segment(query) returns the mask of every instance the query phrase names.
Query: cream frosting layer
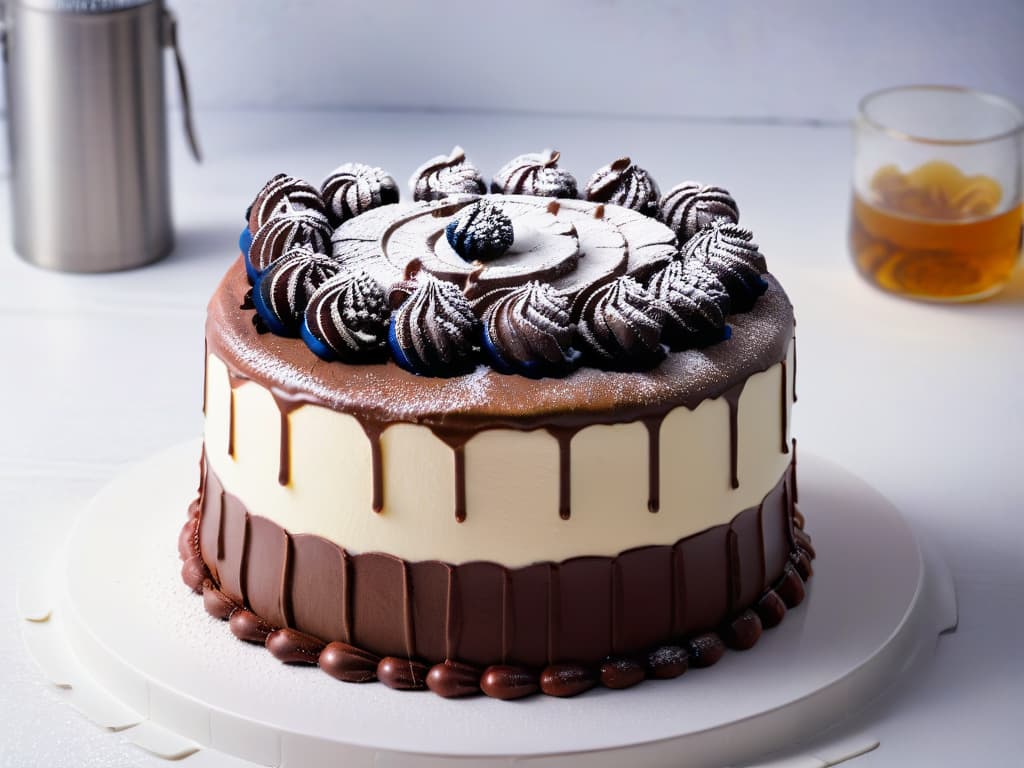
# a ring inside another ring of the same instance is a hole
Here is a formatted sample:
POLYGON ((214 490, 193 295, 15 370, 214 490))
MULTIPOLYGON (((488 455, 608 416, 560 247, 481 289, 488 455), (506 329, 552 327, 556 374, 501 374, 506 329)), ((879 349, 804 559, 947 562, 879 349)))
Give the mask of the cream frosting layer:
POLYGON ((414 561, 434 559, 452 563, 486 560, 512 567, 588 555, 614 555, 637 546, 667 544, 729 521, 742 510, 756 505, 778 483, 791 458, 782 448, 786 443, 793 389, 793 345, 789 345, 784 394, 781 363, 751 376, 743 389, 737 410, 737 488, 731 487, 729 407, 723 398, 705 400, 692 410, 681 406, 671 411, 660 425, 660 511, 649 512, 648 430, 641 422, 588 426, 573 435, 570 456, 571 518, 559 516, 559 444, 547 430, 485 429, 465 443, 466 520, 458 522, 455 516, 455 453, 426 426, 398 422, 383 430, 381 441, 384 509, 378 514, 372 510, 373 465, 370 440, 354 416, 309 403, 289 412, 290 473, 287 485, 279 485, 281 413, 270 391, 254 381, 238 382, 233 397, 227 366, 212 353, 207 358, 205 445, 207 461, 227 491, 240 499, 252 513, 272 520, 290 532, 318 534, 355 553, 377 551, 414 561), (784 397, 787 418, 781 418, 784 397))

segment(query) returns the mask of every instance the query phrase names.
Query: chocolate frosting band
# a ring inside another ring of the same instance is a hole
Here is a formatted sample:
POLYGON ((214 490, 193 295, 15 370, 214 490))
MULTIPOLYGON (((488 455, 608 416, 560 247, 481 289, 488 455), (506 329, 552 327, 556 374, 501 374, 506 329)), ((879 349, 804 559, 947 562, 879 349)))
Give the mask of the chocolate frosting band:
MULTIPOLYGON (((721 628, 728 645, 733 618, 736 644, 750 644, 753 619, 744 614, 778 583, 785 604, 800 602, 803 586, 794 562, 806 557, 794 530, 794 465, 758 506, 739 513, 729 525, 719 525, 670 545, 643 546, 612 557, 578 557, 567 561, 510 568, 484 561, 453 565, 436 561, 410 562, 383 553, 350 553, 327 539, 308 534, 293 535, 268 520, 249 514, 241 500, 225 491, 204 460, 200 499, 191 536, 183 536, 183 555, 193 546, 198 555, 185 561, 193 589, 215 589, 224 599, 210 600, 223 619, 225 602, 250 612, 252 627, 263 627, 253 638, 268 638, 273 627, 296 630, 304 639, 298 652, 308 656, 328 643, 340 642, 378 658, 416 659, 429 665, 451 660, 481 668, 500 663, 538 671, 552 664, 584 664, 596 668, 609 657, 631 657, 721 628)), ((278 646, 277 653, 290 657, 290 650, 278 646)))

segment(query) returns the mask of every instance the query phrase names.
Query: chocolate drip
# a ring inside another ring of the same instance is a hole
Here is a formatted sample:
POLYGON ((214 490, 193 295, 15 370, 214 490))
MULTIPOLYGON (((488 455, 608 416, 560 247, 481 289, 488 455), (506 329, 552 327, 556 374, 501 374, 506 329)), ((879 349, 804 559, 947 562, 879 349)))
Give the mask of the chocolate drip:
POLYGON ((785 358, 781 362, 781 449, 783 453, 789 453, 789 446, 787 441, 788 425, 788 385, 787 362, 785 358))
POLYGON ((465 447, 463 443, 454 447, 455 503, 455 515, 456 521, 460 523, 465 521, 466 517, 466 490, 465 467, 465 447))
POLYGON ((660 507, 660 432, 665 415, 650 416, 643 419, 648 435, 648 512, 657 513, 660 507))
POLYGON ((279 465, 278 481, 281 486, 288 486, 290 482, 291 456, 290 424, 289 415, 289 411, 282 407, 280 401, 278 405, 280 417, 279 465))
POLYGON ((454 481, 455 515, 456 522, 461 523, 465 521, 467 516, 466 505, 465 447, 471 435, 464 432, 452 432, 434 427, 430 429, 435 436, 450 447, 453 451, 454 467, 454 481))
MULTIPOLYGON (((795 333, 792 337, 793 359, 793 400, 794 404, 798 400, 796 384, 797 374, 797 351, 796 338, 795 333)), ((795 320, 794 325, 795 327, 795 320)))
POLYGON ((235 389, 234 382, 232 379, 232 384, 229 391, 229 414, 228 435, 227 454, 233 458, 235 457, 235 429, 236 423, 235 400, 235 389))
POLYGON ((361 425, 370 442, 371 452, 372 498, 371 505, 374 512, 378 514, 382 513, 384 501, 383 464, 381 441, 381 436, 383 429, 381 425, 360 420, 361 425))
POLYGON ((216 553, 217 563, 223 561, 225 554, 224 508, 225 501, 223 489, 218 495, 219 503, 219 511, 217 525, 216 553))
POLYGON ((740 397, 744 388, 746 380, 726 391, 721 395, 727 402, 729 409, 730 457, 731 488, 739 489, 738 466, 738 409, 740 397))
POLYGON ((559 514, 562 520, 569 520, 571 516, 571 442, 579 428, 561 427, 548 427, 547 431, 557 440, 559 448, 559 514))

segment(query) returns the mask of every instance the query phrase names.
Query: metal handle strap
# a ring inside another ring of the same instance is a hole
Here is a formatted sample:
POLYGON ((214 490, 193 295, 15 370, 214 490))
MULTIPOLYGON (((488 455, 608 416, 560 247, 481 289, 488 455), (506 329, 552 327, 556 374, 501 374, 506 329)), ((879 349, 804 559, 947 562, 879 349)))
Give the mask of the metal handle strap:
POLYGON ((176 18, 169 9, 163 9, 164 21, 165 45, 173 49, 183 107, 183 124, 187 139, 194 158, 197 162, 201 162, 202 158, 194 123, 188 82, 183 57, 178 43, 176 18))

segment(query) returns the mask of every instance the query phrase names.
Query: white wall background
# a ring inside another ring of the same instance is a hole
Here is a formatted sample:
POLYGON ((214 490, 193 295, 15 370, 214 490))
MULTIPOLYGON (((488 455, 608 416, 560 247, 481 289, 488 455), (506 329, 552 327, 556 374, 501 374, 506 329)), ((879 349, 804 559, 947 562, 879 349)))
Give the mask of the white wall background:
MULTIPOLYGON (((201 108, 409 108, 423 110, 479 110, 831 121, 850 118, 860 95, 883 86, 916 82, 963 84, 998 92, 1024 104, 1024 0, 165 0, 180 18, 181 37, 197 103, 201 108)), ((176 84, 167 80, 176 102, 176 84)), ((0 114, 5 102, 0 86, 0 114)))
POLYGON ((181 37, 200 107, 415 108, 429 110, 495 110, 777 119, 843 120, 852 115, 859 96, 878 87, 911 82, 936 82, 969 85, 1000 92, 1024 104, 1024 0, 632 0, 194 0, 166 0, 180 17, 181 37))

